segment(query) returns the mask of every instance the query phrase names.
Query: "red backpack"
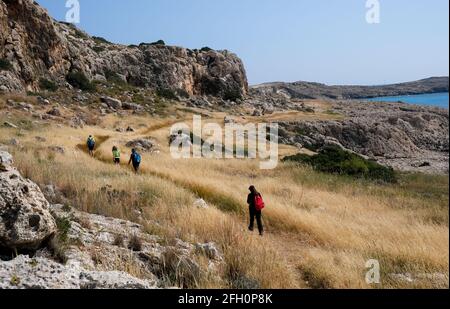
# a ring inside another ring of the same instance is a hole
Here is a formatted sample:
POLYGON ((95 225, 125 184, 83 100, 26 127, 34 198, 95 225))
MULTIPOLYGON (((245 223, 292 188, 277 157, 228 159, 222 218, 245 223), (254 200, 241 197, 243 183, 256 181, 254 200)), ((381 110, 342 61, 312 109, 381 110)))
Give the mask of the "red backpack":
POLYGON ((261 195, 259 194, 258 193, 255 197, 255 207, 257 211, 260 211, 264 209, 265 208, 265 204, 261 195))

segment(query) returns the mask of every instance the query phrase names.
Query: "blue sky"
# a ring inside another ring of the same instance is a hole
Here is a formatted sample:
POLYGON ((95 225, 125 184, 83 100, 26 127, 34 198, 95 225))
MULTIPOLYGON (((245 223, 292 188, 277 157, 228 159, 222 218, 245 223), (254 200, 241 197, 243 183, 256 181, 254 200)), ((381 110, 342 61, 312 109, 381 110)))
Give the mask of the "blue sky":
MULTIPOLYGON (((431 76, 449 75, 449 0, 379 0, 381 5, 381 24, 370 24, 366 22, 366 0, 162 0, 79 0, 81 7, 81 22, 78 26, 92 35, 101 36, 118 43, 133 44, 163 39, 168 44, 193 48, 208 46, 215 49, 228 49, 238 54, 244 60, 250 84, 274 81, 295 81, 300 80, 321 82, 331 84, 380 84, 414 80, 431 76)), ((65 6, 66 0, 37 0, 43 7, 47 8, 52 16, 63 21, 67 10, 65 6)))

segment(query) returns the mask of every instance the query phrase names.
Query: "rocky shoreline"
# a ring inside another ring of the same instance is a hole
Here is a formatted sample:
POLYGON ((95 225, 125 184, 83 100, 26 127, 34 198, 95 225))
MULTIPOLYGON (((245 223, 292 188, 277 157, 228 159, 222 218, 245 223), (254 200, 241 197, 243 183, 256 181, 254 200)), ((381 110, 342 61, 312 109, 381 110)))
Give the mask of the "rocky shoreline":
POLYGON ((437 174, 449 174, 449 110, 440 108, 412 105, 400 103, 383 103, 352 101, 331 101, 332 109, 328 112, 344 115, 344 120, 302 121, 280 122, 280 142, 304 148, 315 149, 328 145, 336 145, 398 170, 412 172, 421 172, 437 174))

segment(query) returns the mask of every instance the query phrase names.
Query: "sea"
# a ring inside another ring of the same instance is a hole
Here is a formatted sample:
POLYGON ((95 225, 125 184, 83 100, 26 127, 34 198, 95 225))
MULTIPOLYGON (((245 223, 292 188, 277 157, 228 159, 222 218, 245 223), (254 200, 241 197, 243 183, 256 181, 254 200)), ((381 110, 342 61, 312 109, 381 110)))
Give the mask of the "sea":
POLYGON ((431 106, 437 106, 443 108, 449 109, 449 95, 448 91, 443 93, 424 94, 416 95, 401 96, 381 97, 368 99, 368 101, 381 102, 402 102, 412 104, 431 106))

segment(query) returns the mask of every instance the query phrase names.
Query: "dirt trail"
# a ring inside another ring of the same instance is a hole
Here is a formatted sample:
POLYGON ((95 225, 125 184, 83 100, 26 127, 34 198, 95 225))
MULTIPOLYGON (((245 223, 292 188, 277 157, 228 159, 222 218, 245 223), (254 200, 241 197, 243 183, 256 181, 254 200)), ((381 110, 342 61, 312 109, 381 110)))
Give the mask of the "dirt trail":
MULTIPOLYGON (((201 184, 179 178, 175 178, 169 175, 156 171, 144 166, 140 167, 140 173, 147 174, 165 180, 172 182, 172 183, 189 191, 208 202, 214 204, 222 210, 228 212, 232 212, 243 215, 245 207, 241 202, 234 199, 221 192, 216 191, 201 184)), ((98 150, 102 145, 110 139, 110 136, 100 136, 96 138, 96 148, 94 158, 95 159, 104 163, 112 163, 112 160, 107 159, 107 155, 98 150)), ((86 144, 78 144, 76 147, 83 152, 88 153, 88 149, 86 144)), ((126 162, 122 162, 120 166, 126 168, 126 162)))
MULTIPOLYGON (((96 148, 97 148, 103 144, 105 142, 110 139, 110 136, 96 136, 95 138, 96 144, 96 148)), ((79 144, 75 147, 78 149, 84 152, 88 153, 88 150, 87 143, 82 143, 84 144, 79 144)))
MULTIPOLYGON (((203 199, 209 203, 216 205, 222 211, 230 213, 235 213, 241 220, 244 228, 247 223, 247 214, 246 210, 247 206, 222 192, 218 192, 214 189, 208 188, 201 184, 186 180, 181 178, 177 179, 171 176, 151 169, 147 167, 142 167, 140 173, 150 175, 174 183, 174 184, 191 192, 198 197, 203 199)), ((288 237, 278 230, 273 230, 262 239, 263 242, 267 242, 273 245, 286 261, 286 263, 294 275, 298 283, 298 288, 304 288, 308 286, 303 279, 298 265, 299 251, 305 244, 293 244, 301 241, 295 239, 295 237, 288 237)), ((96 149, 94 159, 111 165, 113 160, 109 160, 107 155, 97 150, 112 137, 108 136, 98 136, 96 139, 96 149)), ((146 134, 171 126, 174 122, 166 122, 165 125, 155 125, 151 129, 146 130, 146 134)), ((78 144, 76 147, 83 152, 88 153, 87 144, 78 144)), ((126 162, 122 162, 121 167, 128 168, 126 162)))

